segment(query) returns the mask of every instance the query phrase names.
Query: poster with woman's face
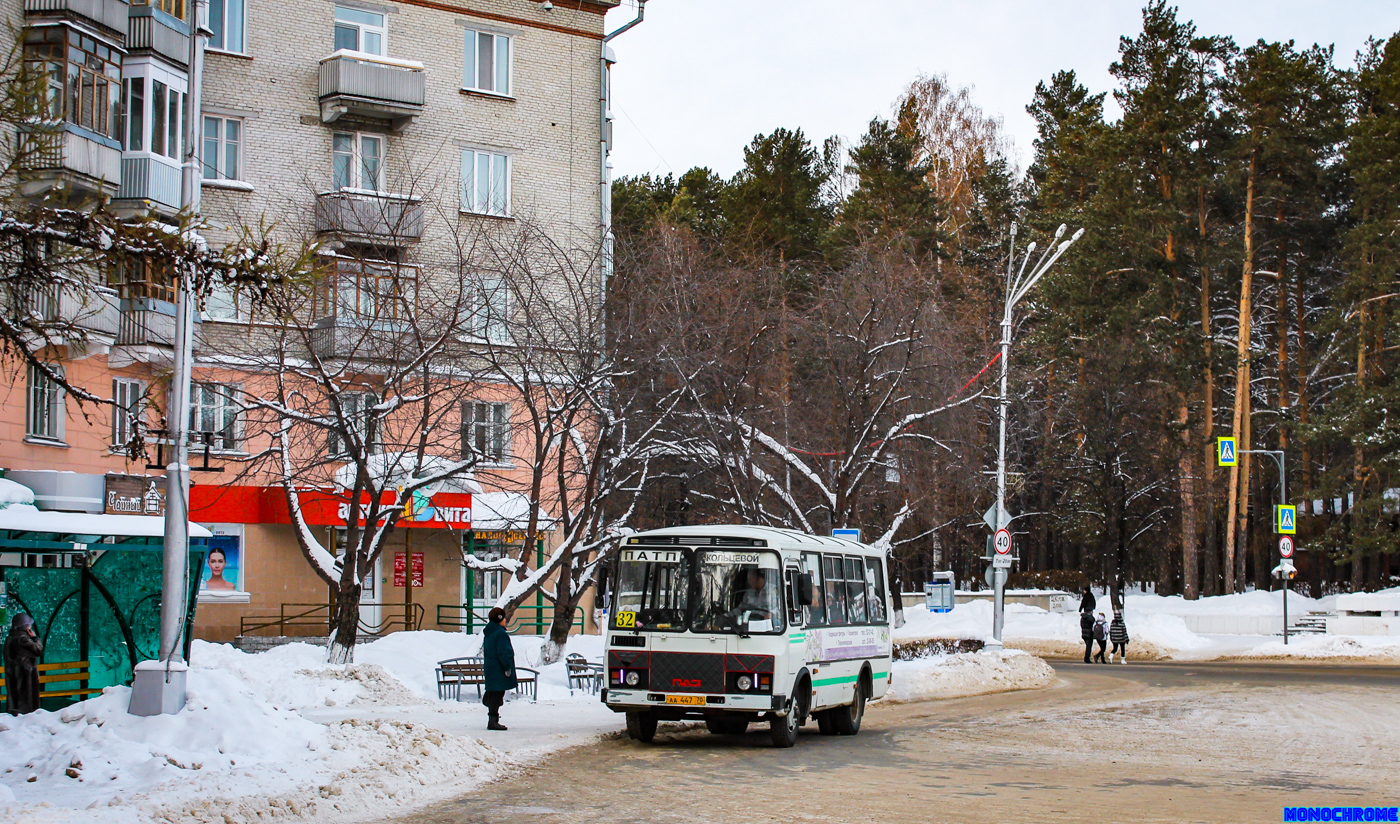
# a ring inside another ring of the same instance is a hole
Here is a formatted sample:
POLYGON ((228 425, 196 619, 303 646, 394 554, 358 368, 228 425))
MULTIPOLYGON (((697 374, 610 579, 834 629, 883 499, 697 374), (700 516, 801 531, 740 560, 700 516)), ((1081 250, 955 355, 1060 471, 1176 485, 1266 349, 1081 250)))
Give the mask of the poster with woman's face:
POLYGON ((217 535, 208 539, 208 550, 200 581, 200 590, 210 592, 233 592, 242 590, 240 575, 242 566, 241 560, 241 542, 238 536, 217 535))

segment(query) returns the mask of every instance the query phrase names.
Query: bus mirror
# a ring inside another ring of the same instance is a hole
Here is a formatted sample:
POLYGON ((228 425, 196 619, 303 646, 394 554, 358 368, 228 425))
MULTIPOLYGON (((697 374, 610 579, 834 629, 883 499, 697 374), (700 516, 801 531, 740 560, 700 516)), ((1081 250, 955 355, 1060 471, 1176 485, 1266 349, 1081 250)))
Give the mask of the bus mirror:
POLYGON ((814 603, 813 590, 813 578, 811 572, 803 572, 799 574, 797 598, 799 605, 804 606, 810 606, 814 603))

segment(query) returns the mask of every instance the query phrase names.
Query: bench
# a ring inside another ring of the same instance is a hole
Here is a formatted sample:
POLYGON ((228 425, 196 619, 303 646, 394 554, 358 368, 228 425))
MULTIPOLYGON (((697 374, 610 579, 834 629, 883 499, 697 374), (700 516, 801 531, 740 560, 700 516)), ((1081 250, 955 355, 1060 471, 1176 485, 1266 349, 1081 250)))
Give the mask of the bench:
POLYGON ((567 678, 571 692, 576 688, 585 690, 591 694, 595 694, 601 687, 604 671, 602 665, 588 662, 583 656, 577 653, 569 653, 566 657, 565 662, 567 678))
MULTIPOLYGON (((482 691, 485 681, 483 660, 479 657, 465 657, 445 660, 438 662, 436 669, 439 700, 447 700, 450 693, 452 700, 459 701, 462 685, 475 686, 478 699, 482 698, 482 691)), ((517 685, 514 691, 518 694, 523 694, 528 691, 531 701, 537 700, 537 686, 538 672, 532 669, 516 666, 517 685)))
MULTIPOLYGON (((37 665, 41 687, 40 698, 79 698, 102 693, 102 688, 87 688, 90 677, 89 662, 85 661, 68 662, 42 663, 37 665), (79 689, 45 690, 43 684, 76 682, 82 685, 79 689)), ((5 691, 6 684, 4 667, 0 665, 0 691, 5 691)))

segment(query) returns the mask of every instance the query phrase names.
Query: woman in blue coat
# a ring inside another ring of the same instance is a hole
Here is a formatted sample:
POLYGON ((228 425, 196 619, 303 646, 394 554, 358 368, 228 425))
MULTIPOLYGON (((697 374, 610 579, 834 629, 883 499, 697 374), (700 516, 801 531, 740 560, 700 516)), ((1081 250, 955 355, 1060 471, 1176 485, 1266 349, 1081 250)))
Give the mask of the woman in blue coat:
POLYGON ((488 613, 488 623, 483 632, 484 638, 482 652, 484 667, 484 686, 483 703, 488 709, 488 730, 508 730, 499 720, 499 710, 503 703, 505 690, 514 689, 517 685, 514 654, 510 635, 502 625, 505 618, 505 611, 498 607, 488 613))

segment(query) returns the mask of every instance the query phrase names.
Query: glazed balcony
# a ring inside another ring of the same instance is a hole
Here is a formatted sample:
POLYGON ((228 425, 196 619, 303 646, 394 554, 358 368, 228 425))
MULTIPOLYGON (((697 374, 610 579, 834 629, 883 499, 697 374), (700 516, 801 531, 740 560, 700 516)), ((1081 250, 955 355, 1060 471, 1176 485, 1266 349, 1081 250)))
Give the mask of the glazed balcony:
POLYGON ((332 123, 345 117, 388 122, 393 129, 400 129, 423 112, 425 100, 425 73, 421 63, 393 59, 341 49, 321 60, 319 72, 319 93, 322 122, 332 123))

